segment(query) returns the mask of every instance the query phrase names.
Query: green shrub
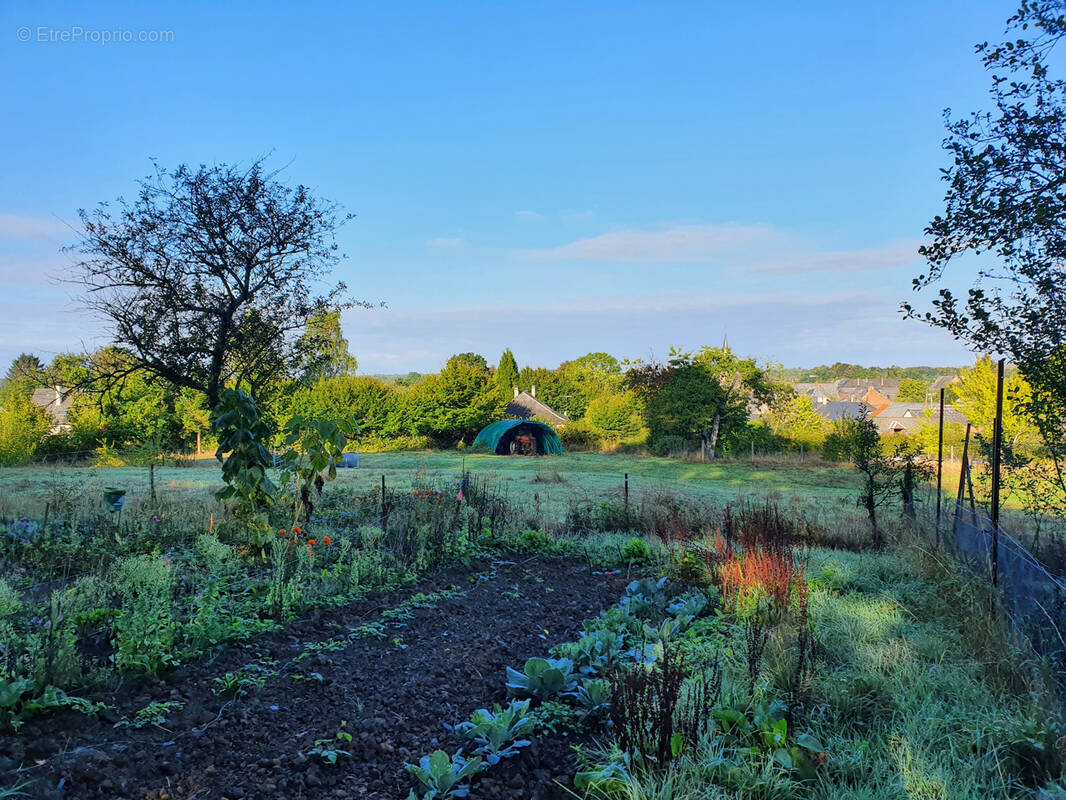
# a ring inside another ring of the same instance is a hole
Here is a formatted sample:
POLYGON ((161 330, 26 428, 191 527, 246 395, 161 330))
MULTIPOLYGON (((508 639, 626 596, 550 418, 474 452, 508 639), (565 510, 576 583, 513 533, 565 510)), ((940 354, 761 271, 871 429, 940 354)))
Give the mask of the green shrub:
POLYGON ((128 558, 121 562, 115 572, 115 587, 122 597, 122 607, 115 626, 116 666, 156 675, 178 663, 174 653, 175 626, 171 597, 173 585, 172 571, 167 559, 156 554, 128 558))
POLYGON ((618 443, 636 438, 641 432, 643 425, 643 410, 639 400, 634 392, 628 391, 621 394, 606 393, 595 398, 589 403, 582 422, 601 442, 618 443))
POLYGON ((650 548, 646 540, 640 537, 635 536, 628 541, 622 552, 623 560, 632 564, 645 564, 650 560, 651 554, 650 548))
POLYGON ((37 406, 27 397, 13 393, 9 393, 0 403, 0 466, 12 466, 26 463, 33 459, 42 441, 51 428, 51 421, 42 409, 37 406))
POLYGON ((597 433, 589 428, 580 421, 574 421, 559 429, 558 434, 561 443, 565 451, 596 451, 602 448, 603 441, 597 433))

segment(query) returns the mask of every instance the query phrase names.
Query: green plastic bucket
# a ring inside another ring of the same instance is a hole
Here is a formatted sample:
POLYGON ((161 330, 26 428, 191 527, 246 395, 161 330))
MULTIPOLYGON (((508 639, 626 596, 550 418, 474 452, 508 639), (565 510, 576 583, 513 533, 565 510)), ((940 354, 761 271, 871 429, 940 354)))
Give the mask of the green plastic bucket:
POLYGON ((124 504, 124 497, 126 490, 115 487, 106 487, 103 492, 103 499, 105 504, 115 511, 120 510, 124 504))

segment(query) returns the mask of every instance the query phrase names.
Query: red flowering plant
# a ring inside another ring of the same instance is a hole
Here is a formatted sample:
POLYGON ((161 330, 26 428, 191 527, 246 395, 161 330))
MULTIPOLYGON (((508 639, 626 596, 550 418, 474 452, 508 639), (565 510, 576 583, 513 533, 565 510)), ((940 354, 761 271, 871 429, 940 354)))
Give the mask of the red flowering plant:
POLYGON ((788 613, 794 604, 805 606, 806 584, 802 565, 798 564, 789 549, 755 544, 745 546, 740 553, 728 549, 719 563, 719 578, 723 597, 741 616, 755 613, 771 621, 777 620, 788 613))

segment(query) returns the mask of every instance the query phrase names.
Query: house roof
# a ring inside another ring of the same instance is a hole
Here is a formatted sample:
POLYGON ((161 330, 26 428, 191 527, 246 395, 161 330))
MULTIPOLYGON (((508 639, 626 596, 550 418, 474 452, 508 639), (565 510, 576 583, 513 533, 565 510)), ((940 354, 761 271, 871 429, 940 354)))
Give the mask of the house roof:
POLYGON ((837 396, 837 384, 832 382, 800 382, 793 384, 793 390, 800 395, 808 395, 813 398, 837 396))
POLYGON ((531 419, 535 417, 543 418, 553 422, 562 423, 570 422, 567 417, 558 413, 553 409, 529 393, 524 391, 516 394, 508 404, 505 410, 507 416, 523 419, 531 419))
POLYGON ((897 378, 885 378, 847 378, 841 379, 838 383, 839 388, 856 389, 864 389, 875 388, 879 390, 883 389, 890 389, 894 388, 898 390, 902 380, 897 378))
POLYGON ((946 376, 938 376, 930 385, 929 392, 935 394, 939 394, 940 389, 946 388, 958 380, 958 376, 952 375, 946 376))
POLYGON ((822 416, 831 421, 840 421, 848 419, 858 419, 862 414, 864 409, 869 411, 870 407, 866 404, 862 402, 851 402, 833 401, 815 407, 815 410, 822 416))
MULTIPOLYGON (((874 416, 880 432, 909 432, 926 423, 937 425, 938 412, 935 408, 919 403, 896 402, 892 404, 874 416)), ((945 406, 944 418, 946 423, 965 423, 968 419, 955 408, 945 406)))
POLYGON ((862 398, 863 402, 870 406, 875 416, 886 408, 891 405, 891 400, 876 389, 872 388, 866 391, 862 398))
POLYGON ((42 408, 50 416, 54 428, 66 426, 69 422, 69 413, 73 404, 74 398, 73 392, 57 386, 53 388, 38 388, 31 394, 31 401, 36 405, 42 408))

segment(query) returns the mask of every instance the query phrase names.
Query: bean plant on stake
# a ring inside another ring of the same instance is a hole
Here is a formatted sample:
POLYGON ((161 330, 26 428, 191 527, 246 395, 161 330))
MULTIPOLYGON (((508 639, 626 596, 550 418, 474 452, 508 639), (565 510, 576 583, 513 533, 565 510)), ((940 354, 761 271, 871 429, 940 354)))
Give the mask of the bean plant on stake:
POLYGON ((220 442, 215 456, 222 464, 222 476, 226 486, 215 494, 217 500, 237 499, 235 514, 247 520, 255 520, 258 515, 273 503, 278 488, 269 477, 268 470, 273 469, 273 458, 266 444, 272 434, 264 414, 251 396, 238 389, 225 389, 222 394, 212 426, 220 442))
POLYGON ((284 487, 294 483, 296 495, 293 505, 293 527, 297 526, 301 519, 309 520, 313 509, 312 489, 320 494, 326 477, 331 480, 336 478, 336 462, 342 458, 346 444, 358 435, 358 424, 351 418, 332 419, 324 417, 308 419, 296 414, 285 426, 283 444, 287 449, 282 456, 281 482, 284 487))

